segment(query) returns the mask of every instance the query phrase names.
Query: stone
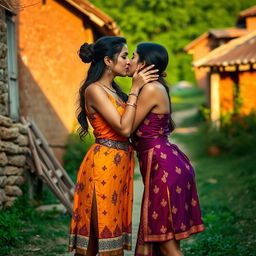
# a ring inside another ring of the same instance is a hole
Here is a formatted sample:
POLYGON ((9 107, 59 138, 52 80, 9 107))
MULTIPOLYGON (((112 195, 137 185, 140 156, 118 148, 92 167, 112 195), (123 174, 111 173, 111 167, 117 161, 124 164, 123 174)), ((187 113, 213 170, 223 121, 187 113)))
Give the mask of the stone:
POLYGON ((7 68, 7 61, 4 59, 0 59, 0 68, 4 69, 7 68))
POLYGON ((0 93, 2 94, 3 93, 7 93, 8 91, 7 87, 7 83, 2 83, 4 82, 0 81, 0 93))
POLYGON ((7 176, 0 176, 0 187, 4 188, 6 184, 7 180, 7 176))
POLYGON ((36 211, 41 212, 43 212, 55 210, 60 213, 66 213, 67 211, 64 205, 60 204, 53 204, 49 205, 42 205, 36 208, 36 211))
POLYGON ((11 119, 5 116, 1 115, 0 116, 0 125, 3 126, 7 127, 11 127, 13 123, 11 119))
POLYGON ((5 152, 11 154, 16 154, 20 153, 20 147, 17 145, 11 142, 7 141, 0 141, 0 152, 5 152))
POLYGON ((16 139, 19 135, 19 129, 16 127, 8 128, 4 127, 0 127, 0 135, 1 139, 5 140, 16 139))
POLYGON ((6 195, 4 189, 0 189, 0 202, 2 202, 6 201, 6 195))
POLYGON ((1 152, 0 155, 0 166, 6 166, 8 162, 8 159, 5 153, 6 152, 1 152))
POLYGON ((11 176, 7 177, 6 181, 6 185, 17 185, 19 186, 23 184, 24 182, 24 177, 20 176, 11 176))
POLYGON ((24 174, 24 170, 23 168, 19 168, 14 166, 5 166, 3 171, 3 175, 9 176, 12 175, 22 175, 24 174))
POLYGON ((9 207, 13 205, 15 200, 18 198, 16 197, 6 197, 6 201, 4 205, 4 207, 9 207))
POLYGON ((25 154, 29 153, 29 148, 27 147, 19 147, 19 153, 21 154, 25 154))
POLYGON ((28 133, 27 130, 26 126, 20 123, 15 123, 15 127, 18 127, 20 133, 26 135, 28 133))
POLYGON ((7 196, 21 196, 23 193, 21 189, 17 186, 13 185, 15 186, 6 185, 8 186, 5 186, 5 192, 7 196))
POLYGON ((19 144, 21 146, 27 146, 28 144, 28 137, 21 134, 20 134, 14 142, 17 144, 19 144))
POLYGON ((5 105, 9 104, 8 103, 8 93, 2 93, 0 96, 0 103, 4 104, 5 105))
POLYGON ((0 104, 0 114, 4 116, 7 116, 8 114, 8 105, 0 104))
POLYGON ((8 156, 8 163, 9 165, 13 165, 19 167, 20 167, 24 166, 26 161, 26 157, 23 155, 16 155, 14 156, 8 156))

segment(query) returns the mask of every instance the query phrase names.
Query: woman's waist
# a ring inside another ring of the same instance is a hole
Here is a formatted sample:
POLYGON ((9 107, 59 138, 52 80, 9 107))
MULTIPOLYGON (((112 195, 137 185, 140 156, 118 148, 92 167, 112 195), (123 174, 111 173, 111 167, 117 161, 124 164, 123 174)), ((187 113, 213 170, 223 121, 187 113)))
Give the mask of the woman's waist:
POLYGON ((157 136, 146 138, 135 138, 134 141, 136 143, 134 143, 136 151, 142 151, 147 150, 154 147, 159 144, 164 144, 168 143, 169 144, 168 136, 162 136, 164 135, 155 137, 157 136))
POLYGON ((95 143, 98 144, 111 148, 114 148, 118 150, 122 150, 129 151, 129 149, 130 143, 128 139, 124 140, 112 139, 101 137, 99 137, 95 139, 95 143))

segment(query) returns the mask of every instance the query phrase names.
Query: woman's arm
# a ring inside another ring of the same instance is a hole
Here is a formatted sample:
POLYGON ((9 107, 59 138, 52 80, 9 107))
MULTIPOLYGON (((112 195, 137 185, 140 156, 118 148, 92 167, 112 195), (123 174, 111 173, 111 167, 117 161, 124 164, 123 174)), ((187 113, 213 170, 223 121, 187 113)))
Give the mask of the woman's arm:
MULTIPOLYGON (((129 137, 131 132, 133 121, 134 123, 135 111, 135 107, 127 105, 124 113, 122 117, 108 97, 106 92, 99 85, 93 84, 88 87, 86 94, 87 101, 91 108, 92 108, 101 115, 116 132, 125 137, 129 137)), ((128 97, 130 102, 136 102, 136 97, 132 95, 128 97)))
POLYGON ((154 83, 149 83, 144 86, 141 91, 138 98, 136 112, 135 119, 133 125, 132 131, 133 133, 144 119, 145 119, 149 112, 153 110, 158 113, 168 113, 169 111, 169 99, 166 93, 166 92, 165 88, 161 85, 153 82, 154 83))
MULTIPOLYGON (((121 116, 117 110, 109 99, 104 89, 95 83, 90 85, 87 90, 86 94, 87 106, 89 106, 102 115, 103 117, 116 132, 125 137, 129 137, 132 131, 133 124, 135 116, 135 112, 136 108, 133 106, 127 104, 125 110, 124 114, 121 116)), ((152 65, 138 73, 137 69, 133 78, 133 83, 131 91, 134 95, 129 95, 128 102, 132 104, 137 102, 137 97, 135 96, 139 91, 141 87, 145 84, 149 82, 157 79, 158 75, 154 74, 159 70, 150 70, 154 66, 152 65)))

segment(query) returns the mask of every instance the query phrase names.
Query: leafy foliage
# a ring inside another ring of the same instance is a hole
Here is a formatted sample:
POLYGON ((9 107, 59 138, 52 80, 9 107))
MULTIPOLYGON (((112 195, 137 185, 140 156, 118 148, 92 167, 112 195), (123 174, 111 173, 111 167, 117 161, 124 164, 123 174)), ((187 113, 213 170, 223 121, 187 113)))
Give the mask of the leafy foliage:
POLYGON ((69 174, 73 174, 78 172, 79 167, 85 155, 89 149, 90 147, 94 142, 94 136, 90 133, 85 137, 85 142, 80 140, 80 139, 78 134, 70 134, 67 141, 67 148, 65 152, 64 159, 63 157, 65 169, 67 170, 69 174))
POLYGON ((207 147, 212 145, 217 146, 221 149, 222 153, 227 151, 237 155, 242 155, 246 154, 250 152, 254 152, 255 142, 256 144, 256 139, 254 135, 256 130, 256 113, 252 111, 249 115, 245 115, 227 114, 221 118, 221 123, 220 128, 217 128, 210 123, 204 124, 200 129, 199 133, 204 136, 205 142, 205 146, 207 147))
POLYGON ((172 84, 180 80, 187 80, 195 83, 194 75, 191 66, 192 57, 184 53, 183 48, 190 42, 203 33, 210 29, 230 27, 234 26, 239 12, 256 4, 256 0, 232 0, 228 1, 224 0, 213 1, 209 0, 200 0, 202 1, 190 0, 123 0, 118 1, 112 0, 105 1, 99 0, 91 0, 91 2, 113 18, 117 23, 128 40, 128 43, 130 52, 134 51, 137 43, 144 41, 154 42, 162 44, 168 49, 170 59, 170 63, 167 71, 169 75, 167 78, 168 82, 172 84))

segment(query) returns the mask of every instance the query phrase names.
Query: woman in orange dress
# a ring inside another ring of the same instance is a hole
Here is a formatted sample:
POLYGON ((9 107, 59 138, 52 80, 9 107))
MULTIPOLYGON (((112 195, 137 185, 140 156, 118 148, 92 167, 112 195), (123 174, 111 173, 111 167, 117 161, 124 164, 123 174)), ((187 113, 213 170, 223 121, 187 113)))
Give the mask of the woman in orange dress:
POLYGON ((137 96, 140 89, 145 83, 155 80, 158 76, 154 74, 155 70, 150 70, 152 66, 140 72, 136 71, 133 80, 132 88, 128 97, 124 94, 114 81, 115 76, 126 76, 130 62, 128 58, 128 51, 125 39, 120 37, 103 37, 90 45, 86 43, 80 47, 79 55, 83 62, 91 63, 86 80, 80 89, 80 111, 78 115, 78 120, 81 126, 80 135, 87 135, 88 127, 87 117, 94 130, 95 142, 86 155, 78 172, 76 189, 74 196, 74 204, 70 232, 69 251, 76 250, 76 255, 94 255, 98 253, 102 256, 109 255, 123 255, 123 249, 131 250, 132 212, 133 188, 133 151, 128 141, 133 125, 137 96))

